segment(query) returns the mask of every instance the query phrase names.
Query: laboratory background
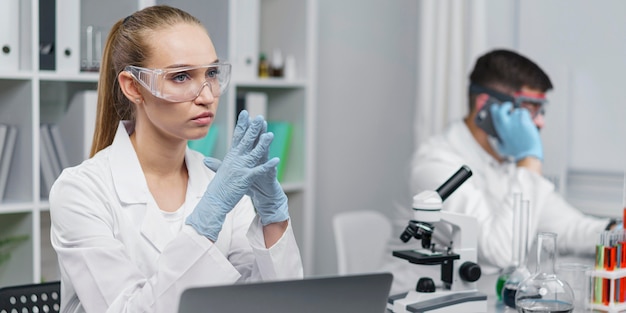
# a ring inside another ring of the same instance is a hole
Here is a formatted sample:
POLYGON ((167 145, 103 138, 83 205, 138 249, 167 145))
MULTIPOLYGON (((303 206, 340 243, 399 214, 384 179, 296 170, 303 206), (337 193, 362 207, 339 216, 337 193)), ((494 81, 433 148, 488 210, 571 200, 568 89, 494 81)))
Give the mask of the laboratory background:
MULTIPOLYGON (((223 155, 234 124, 239 94, 266 95, 263 111, 271 118, 291 122, 291 151, 287 154, 283 180, 303 258, 306 277, 337 274, 337 256, 332 221, 336 213, 371 209, 387 215, 402 206, 409 210, 412 196, 408 188, 410 159, 415 147, 430 135, 440 132, 448 122, 466 114, 467 77, 476 57, 494 48, 510 48, 530 57, 548 72, 555 87, 548 95, 546 126, 542 131, 545 155, 544 172, 568 201, 585 212, 601 216, 622 216, 626 151, 624 143, 626 108, 623 104, 623 75, 626 71, 625 2, 620 0, 523 0, 297 0, 219 0, 211 1, 171 0, 112 1, 106 16, 123 16, 142 6, 160 2, 180 7, 198 16, 206 25, 220 54, 234 62, 233 85, 221 102, 213 155, 223 155), (246 50, 257 56, 263 52, 269 59, 281 52, 292 71, 283 80, 260 81, 247 70, 237 71, 236 66, 246 64, 243 56, 233 52, 246 50), (247 29, 258 30, 260 34, 246 33, 247 29), (236 8, 244 17, 231 13, 236 8)), ((0 266, 0 286, 55 279, 56 258, 49 244, 49 217, 47 213, 46 176, 39 162, 45 162, 43 141, 46 135, 38 124, 51 125, 50 136, 53 142, 56 130, 78 150, 65 151, 71 164, 88 145, 80 133, 63 131, 62 122, 73 101, 88 101, 93 95, 82 91, 95 88, 97 79, 91 65, 99 55, 85 56, 86 48, 81 49, 81 67, 64 74, 65 64, 57 59, 54 70, 46 69, 33 74, 36 58, 41 69, 49 60, 34 54, 37 39, 27 34, 46 33, 34 19, 46 18, 31 12, 37 0, 8 1, 19 4, 19 32, 15 32, 21 57, 0 69, 0 124, 17 124, 18 138, 0 203, 0 238, 15 238, 10 250, 0 250, 0 257, 8 256, 0 266)), ((107 32, 104 24, 90 29, 84 16, 75 23, 56 27, 80 27, 80 39, 95 42, 91 49, 98 50, 98 37, 107 32)), ((91 7, 91 22, 100 24, 96 0, 70 0, 79 3, 83 13, 91 7)), ((392 229, 393 236, 399 236, 403 229, 392 229)), ((90 112, 72 112, 82 117, 90 112)), ((91 124, 79 126, 88 130, 91 124)))

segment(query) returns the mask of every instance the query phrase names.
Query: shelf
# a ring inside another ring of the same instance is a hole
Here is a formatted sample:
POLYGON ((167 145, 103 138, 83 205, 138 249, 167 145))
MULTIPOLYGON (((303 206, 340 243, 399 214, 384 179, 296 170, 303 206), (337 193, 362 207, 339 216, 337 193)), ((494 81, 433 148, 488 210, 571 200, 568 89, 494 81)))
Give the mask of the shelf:
POLYGON ((27 213, 31 212, 36 205, 34 203, 30 202, 12 202, 8 201, 10 202, 4 202, 0 203, 0 214, 23 213, 27 213))
POLYGON ((281 185, 285 193, 289 193, 303 191, 305 188, 305 184, 301 182, 288 182, 286 183, 282 183, 281 185))
POLYGON ((307 81, 302 79, 292 80, 288 80, 280 78, 263 78, 265 79, 247 80, 233 81, 233 84, 237 87, 253 87, 276 88, 305 88, 307 85, 307 81))
POLYGON ((0 79, 3 80, 26 80, 31 79, 33 75, 32 72, 22 71, 17 71, 15 72, 0 72, 0 79))
POLYGON ((61 74, 51 71, 40 71, 38 75, 41 80, 51 81, 72 82, 97 82, 98 80, 99 74, 94 72, 89 72, 73 74, 69 74, 65 73, 61 74))

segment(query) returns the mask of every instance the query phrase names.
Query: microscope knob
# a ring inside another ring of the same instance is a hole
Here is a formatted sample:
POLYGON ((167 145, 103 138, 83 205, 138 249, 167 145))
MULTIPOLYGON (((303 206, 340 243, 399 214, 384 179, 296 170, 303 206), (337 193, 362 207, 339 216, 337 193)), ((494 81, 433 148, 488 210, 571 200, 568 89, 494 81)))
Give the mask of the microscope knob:
POLYGON ((473 282, 477 281, 480 278, 481 274, 481 269, 479 265, 475 263, 471 262, 465 262, 460 266, 459 271, 460 276, 464 281, 473 282))
POLYGON ((431 278, 427 277, 423 277, 419 279, 417 284, 416 289, 417 292, 421 292, 428 293, 435 292, 436 289, 434 281, 431 278))

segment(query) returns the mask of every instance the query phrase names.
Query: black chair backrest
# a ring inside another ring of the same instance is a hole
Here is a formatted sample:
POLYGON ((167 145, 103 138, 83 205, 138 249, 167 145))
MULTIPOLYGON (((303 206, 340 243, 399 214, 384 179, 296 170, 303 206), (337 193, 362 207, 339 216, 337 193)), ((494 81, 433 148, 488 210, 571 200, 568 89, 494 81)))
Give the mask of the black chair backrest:
POLYGON ((60 281, 46 283, 11 286, 0 288, 0 313, 20 313, 31 312, 38 313, 59 312, 60 308, 60 281))

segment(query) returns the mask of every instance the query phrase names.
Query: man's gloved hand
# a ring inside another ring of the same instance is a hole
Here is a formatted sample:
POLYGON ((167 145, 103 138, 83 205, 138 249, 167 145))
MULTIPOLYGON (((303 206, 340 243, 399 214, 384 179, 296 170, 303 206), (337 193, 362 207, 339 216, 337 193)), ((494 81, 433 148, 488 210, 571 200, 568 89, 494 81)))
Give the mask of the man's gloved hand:
POLYGON ((534 157, 543 161, 543 153, 542 144, 538 128, 533 122, 528 111, 520 108, 512 110, 512 103, 506 102, 501 105, 495 105, 490 108, 493 121, 494 127, 500 138, 498 147, 500 155, 507 156, 511 156, 517 161, 529 156, 534 157))
MULTIPOLYGON (((289 218, 288 207, 288 200, 280 184, 277 179, 277 165, 280 158, 273 158, 268 161, 269 155, 269 151, 258 161, 262 164, 272 165, 274 166, 262 175, 256 177, 246 194, 250 196, 257 211, 260 216, 262 225, 267 225, 272 223, 285 221, 289 218)), ((220 160, 213 158, 206 158, 204 162, 207 167, 216 171, 222 166, 220 160)), ((265 132, 268 124, 264 123, 262 132, 265 132)), ((273 133, 268 133, 271 137, 273 140, 273 133)))
POLYGON ((262 117, 258 117, 250 122, 247 111, 243 111, 239 115, 233 138, 232 145, 215 176, 208 186, 203 196, 193 211, 185 221, 200 233, 215 242, 222 227, 226 214, 230 212, 248 190, 253 181, 259 176, 265 175, 275 168, 276 162, 260 162, 267 155, 272 138, 272 134, 262 133, 265 123, 262 117))

